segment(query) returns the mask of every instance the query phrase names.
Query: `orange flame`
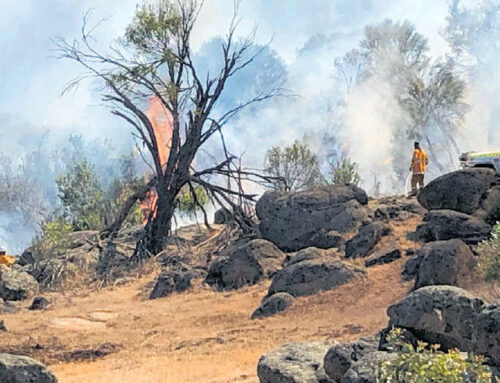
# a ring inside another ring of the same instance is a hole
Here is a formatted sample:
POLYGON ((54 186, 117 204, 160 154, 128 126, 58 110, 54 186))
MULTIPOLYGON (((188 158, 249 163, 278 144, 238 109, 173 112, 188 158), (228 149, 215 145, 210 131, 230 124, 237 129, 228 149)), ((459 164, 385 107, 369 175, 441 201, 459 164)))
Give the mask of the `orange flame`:
MULTIPOLYGON (((161 101, 157 96, 153 96, 150 101, 146 114, 152 125, 155 135, 158 148, 158 156, 163 170, 166 165, 169 153, 173 127, 173 119, 171 114, 164 106, 161 101)), ((157 192, 152 190, 147 193, 145 198, 141 201, 140 206, 143 215, 142 220, 143 224, 147 223, 150 216, 155 217, 156 214, 157 192)))

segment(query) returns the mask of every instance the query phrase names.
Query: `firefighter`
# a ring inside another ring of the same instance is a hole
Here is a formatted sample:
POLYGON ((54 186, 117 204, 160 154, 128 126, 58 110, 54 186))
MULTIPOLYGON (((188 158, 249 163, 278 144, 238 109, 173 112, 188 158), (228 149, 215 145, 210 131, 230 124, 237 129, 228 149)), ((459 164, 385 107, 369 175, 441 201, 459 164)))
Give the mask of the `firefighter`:
POLYGON ((414 142, 414 150, 411 163, 410 170, 412 172, 411 185, 412 190, 410 196, 416 196, 420 190, 424 187, 424 178, 426 167, 428 164, 428 157, 424 150, 420 146, 419 142, 414 142), (416 188, 418 184, 418 189, 416 188))
POLYGON ((2 265, 2 264, 7 266, 10 267, 15 263, 15 257, 11 256, 6 254, 6 251, 2 248, 0 246, 0 265, 2 265))

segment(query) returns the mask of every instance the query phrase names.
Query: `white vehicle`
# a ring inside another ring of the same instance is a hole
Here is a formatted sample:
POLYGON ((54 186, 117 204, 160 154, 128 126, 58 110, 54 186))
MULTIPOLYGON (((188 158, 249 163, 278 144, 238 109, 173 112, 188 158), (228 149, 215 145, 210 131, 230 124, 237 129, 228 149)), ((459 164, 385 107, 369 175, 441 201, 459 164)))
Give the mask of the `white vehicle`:
POLYGON ((463 168, 480 167, 486 168, 490 168, 495 170, 497 174, 500 174, 500 150, 492 150, 494 151, 480 152, 469 152, 461 154, 459 158, 460 163, 463 168))

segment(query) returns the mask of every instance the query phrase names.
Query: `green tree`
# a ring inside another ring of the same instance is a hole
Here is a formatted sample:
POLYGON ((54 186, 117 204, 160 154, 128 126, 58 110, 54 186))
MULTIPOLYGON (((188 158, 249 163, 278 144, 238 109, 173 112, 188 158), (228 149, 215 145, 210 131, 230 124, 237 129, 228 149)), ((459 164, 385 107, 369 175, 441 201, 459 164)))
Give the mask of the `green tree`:
MULTIPOLYGON (((199 71, 194 59, 191 35, 203 4, 200 0, 159 0, 144 2, 137 9, 131 23, 126 29, 124 38, 109 51, 101 51, 90 34, 93 28, 87 28, 85 19, 80 42, 60 40, 56 43, 61 57, 72 60, 85 68, 88 75, 75 79, 66 90, 76 86, 84 79, 94 77, 101 82, 104 100, 110 108, 113 114, 121 118, 131 126, 151 159, 154 176, 144 189, 133 194, 125 204, 116 221, 108 227, 104 234, 110 237, 116 235, 134 204, 154 187, 157 194, 157 214, 146 226, 143 237, 137 243, 137 255, 144 258, 160 252, 166 244, 177 204, 177 197, 185 185, 201 185, 213 199, 235 207, 241 199, 252 200, 254 196, 243 192, 234 185, 222 186, 215 183, 219 178, 213 175, 224 175, 229 179, 241 174, 241 169, 237 167, 236 158, 226 150, 223 130, 227 128, 228 121, 244 108, 281 94, 280 85, 267 83, 256 94, 228 110, 216 110, 229 81, 251 64, 262 50, 253 51, 254 35, 243 38, 237 43, 237 2, 234 16, 228 32, 220 46, 221 63, 215 70, 208 72, 199 71), (166 161, 161 158, 154 122, 145 111, 147 104, 144 100, 156 101, 165 114, 171 118, 171 137, 168 143, 169 151, 166 161), (220 138, 220 152, 226 155, 220 162, 197 170, 193 164, 197 154, 207 142, 213 143, 216 137, 220 138)), ((250 171, 243 174, 250 177, 250 171)))
POLYGON ((286 191, 295 191, 307 189, 307 188, 324 183, 324 179, 320 171, 317 157, 309 148, 306 144, 303 144, 296 140, 290 146, 284 147, 277 145, 268 150, 265 157, 264 170, 270 177, 270 187, 275 190, 286 191))
POLYGON ((340 161, 332 167, 332 183, 337 185, 352 184, 358 186, 361 180, 361 177, 358 171, 358 166, 356 162, 353 162, 347 157, 340 161))
POLYGON ((59 177, 56 182, 59 190, 59 197, 62 203, 64 210, 64 214, 73 225, 74 230, 79 230, 100 229, 102 224, 103 193, 97 177, 94 172, 91 164, 85 159, 71 168, 67 172, 59 177))

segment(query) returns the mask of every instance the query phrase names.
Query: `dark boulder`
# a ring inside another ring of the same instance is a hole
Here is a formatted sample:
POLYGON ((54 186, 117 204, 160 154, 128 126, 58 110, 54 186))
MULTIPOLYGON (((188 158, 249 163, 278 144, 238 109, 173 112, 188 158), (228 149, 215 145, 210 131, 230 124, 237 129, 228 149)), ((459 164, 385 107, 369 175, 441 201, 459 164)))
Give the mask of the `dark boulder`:
POLYGON ((280 269, 285 256, 277 247, 270 242, 262 239, 253 239, 255 240, 239 242, 233 245, 228 246, 216 260, 210 265, 206 279, 208 284, 221 290, 227 290, 236 289, 248 285, 253 285, 264 279, 272 276, 280 269))
POLYGON ((376 337, 372 337, 370 338, 363 338, 355 342, 347 343, 340 343, 330 348, 324 358, 324 368, 326 373, 332 381, 339 382, 348 370, 351 368, 352 364, 358 361, 363 357, 373 352, 376 352, 378 347, 378 342, 376 337))
POLYGON ((251 316, 251 319, 264 318, 284 311, 291 307, 295 301, 295 298, 291 295, 287 293, 277 293, 270 296, 265 297, 262 301, 259 307, 255 310, 251 316))
POLYGON ((380 250, 369 256, 365 261, 365 267, 371 267, 377 265, 385 264, 393 262, 401 257, 401 251, 398 247, 394 247, 380 250))
POLYGON ((474 340, 474 352, 479 355, 483 355, 489 358, 492 364, 500 367, 500 300, 495 303, 487 306, 486 305, 478 316, 474 340))
POLYGON ((483 302, 462 289, 452 286, 426 286, 414 291, 402 300, 388 308, 387 313, 390 318, 389 327, 400 327, 409 330, 420 339, 431 344, 440 344, 444 349, 457 348, 466 351, 473 350, 475 328, 477 323, 477 317, 483 306, 483 302))
POLYGON ((39 286, 34 277, 15 265, 15 266, 11 268, 4 266, 0 266, 0 297, 7 301, 17 301, 24 300, 35 294, 39 291, 39 286))
POLYGON ((260 383, 333 383, 327 376, 323 367, 323 359, 328 350, 329 346, 326 344, 318 342, 311 342, 309 343, 288 343, 277 349, 262 356, 258 363, 257 373, 260 383))
POLYGON ((464 283, 473 269, 476 263, 474 255, 468 246, 460 240, 456 239, 451 240, 432 242, 425 245, 419 250, 420 258, 414 288, 417 289, 421 287, 433 285, 448 285, 464 287, 464 283))
POLYGON ((428 212, 424 218, 424 223, 418 226, 416 232, 416 238, 427 242, 445 240, 457 238, 462 240, 468 244, 476 244, 483 240, 488 238, 492 230, 492 226, 488 224, 484 221, 476 217, 450 210, 437 210, 428 212))
POLYGON ((381 239, 384 236, 390 234, 390 227, 386 224, 380 221, 378 221, 361 226, 358 233, 346 243, 345 252, 345 258, 352 258, 365 257, 381 239))
POLYGON ((5 383, 55 383, 58 381, 53 374, 42 364, 28 357, 8 354, 0 354, 0 382, 5 383))
POLYGON ((175 292, 179 293, 187 290, 192 287, 191 280, 198 278, 202 278, 205 276, 205 272, 200 270, 189 270, 185 271, 181 270, 165 270, 157 278, 153 289, 150 294, 149 299, 155 299, 165 297, 175 292))
POLYGON ((348 282, 354 279, 363 277, 365 273, 362 269, 346 262, 340 260, 320 259, 305 260, 285 267, 276 274, 273 279, 269 291, 269 295, 279 292, 286 292, 294 296, 302 296, 315 294, 320 291, 329 290, 348 282))
POLYGON ((214 214, 214 223, 217 224, 227 224, 231 222, 234 222, 234 218, 233 214, 229 209, 225 208, 222 208, 217 210, 214 214))
POLYGON ((490 224, 493 225, 500 221, 500 185, 497 185, 489 189, 485 197, 481 202, 479 210, 476 211, 474 215, 484 220, 490 224))
POLYGON ((40 297, 35 297, 31 305, 28 309, 33 311, 36 310, 43 310, 49 306, 50 304, 49 300, 42 296, 38 296, 40 297))
POLYGON ((420 193, 418 197, 419 202, 428 210, 443 209, 452 210, 470 215, 479 209, 481 201, 485 196, 488 189, 495 180, 495 173, 492 169, 478 168, 476 169, 466 169, 453 172, 444 175, 430 182, 420 193))
POLYGON ((410 257, 405 263, 403 269, 402 276, 402 280, 405 281, 409 281, 416 278, 422 258, 421 254, 416 256, 410 257))
POLYGON ((313 247, 308 248, 304 249, 286 256, 283 265, 284 267, 292 265, 303 261, 317 259, 339 259, 339 255, 333 251, 335 250, 328 250, 320 249, 313 247))
POLYGON ((340 382, 343 383, 377 383, 377 367, 383 363, 383 362, 393 360, 397 358, 397 354, 380 351, 370 353, 360 359, 359 361, 355 362, 342 378, 340 382))
POLYGON ((275 191, 267 192, 261 197, 256 206, 257 214, 261 221, 260 230, 263 237, 269 240, 285 251, 295 251, 312 246, 324 248, 338 246, 342 242, 336 232, 345 233, 357 228, 362 222, 368 220, 368 211, 365 206, 368 200, 366 193, 361 189, 353 185, 337 186, 330 185, 313 188, 305 191, 288 193, 275 191))

